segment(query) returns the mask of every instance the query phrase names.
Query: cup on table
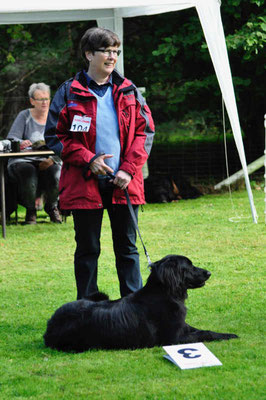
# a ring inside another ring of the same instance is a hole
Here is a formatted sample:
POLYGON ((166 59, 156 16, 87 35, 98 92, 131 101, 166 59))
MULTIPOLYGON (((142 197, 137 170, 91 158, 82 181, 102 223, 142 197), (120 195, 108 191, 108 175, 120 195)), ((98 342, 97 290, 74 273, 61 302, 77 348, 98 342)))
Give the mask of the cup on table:
POLYGON ((11 152, 20 152, 20 141, 12 140, 11 143, 11 152))

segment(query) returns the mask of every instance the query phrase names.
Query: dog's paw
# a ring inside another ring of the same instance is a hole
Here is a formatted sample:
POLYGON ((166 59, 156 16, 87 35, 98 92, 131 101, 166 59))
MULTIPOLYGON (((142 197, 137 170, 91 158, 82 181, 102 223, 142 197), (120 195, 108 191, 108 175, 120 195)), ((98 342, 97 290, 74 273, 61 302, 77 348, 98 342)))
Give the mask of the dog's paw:
POLYGON ((239 336, 235 334, 230 334, 230 338, 234 339, 235 338, 239 338, 239 336))
POLYGON ((235 334, 226 333, 228 334, 223 334, 225 335, 223 339, 226 340, 232 339, 236 339, 240 337, 239 336, 235 334))

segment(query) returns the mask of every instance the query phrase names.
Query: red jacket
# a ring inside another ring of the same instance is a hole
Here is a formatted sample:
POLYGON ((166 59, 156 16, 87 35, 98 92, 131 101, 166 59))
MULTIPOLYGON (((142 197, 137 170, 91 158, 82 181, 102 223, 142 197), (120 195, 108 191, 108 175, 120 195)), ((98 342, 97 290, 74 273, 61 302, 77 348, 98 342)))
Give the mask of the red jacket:
MULTIPOLYGON (((63 164, 59 185, 60 205, 61 209, 91 209, 102 208, 102 202, 98 187, 98 178, 89 171, 90 179, 86 181, 82 174, 84 168, 95 155, 97 98, 88 90, 86 77, 83 72, 79 72, 75 77, 63 83, 56 93, 50 107, 45 132, 45 139, 48 147, 62 158, 63 164), (91 117, 89 132, 72 133, 70 129, 74 115, 91 117)), ((151 149, 154 133, 154 125, 149 107, 134 84, 114 71, 112 75, 113 89, 113 97, 118 119, 120 134, 121 154, 120 169, 129 173, 133 178, 128 187, 128 191, 132 204, 145 204, 142 168, 148 157, 151 149)), ((116 186, 113 193, 113 204, 126 204, 126 199, 123 191, 116 186)))

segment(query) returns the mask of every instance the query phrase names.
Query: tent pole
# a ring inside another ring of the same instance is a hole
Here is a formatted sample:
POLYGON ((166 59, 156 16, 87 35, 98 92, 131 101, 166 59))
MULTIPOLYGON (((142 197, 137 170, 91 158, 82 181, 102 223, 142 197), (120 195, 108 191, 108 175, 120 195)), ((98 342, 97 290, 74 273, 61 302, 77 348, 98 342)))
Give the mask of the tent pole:
POLYGON ((264 187, 265 199, 264 197, 265 205, 265 212, 264 210, 265 218, 265 224, 266 222, 266 113, 264 116, 264 120, 265 136, 265 143, 264 156, 265 154, 264 159, 264 168, 265 166, 264 176, 265 182, 264 187))
POLYGON ((221 90, 223 98, 232 129, 243 170, 244 174, 246 187, 249 199, 253 221, 255 223, 257 223, 257 215, 255 207, 248 174, 245 154, 243 144, 240 125, 237 108, 229 61, 228 57, 223 28, 220 11, 220 1, 206 2, 204 0, 198 0, 196 7, 198 13, 205 37, 216 74, 221 90), (213 21, 213 20, 217 21, 215 25, 209 25, 209 21, 213 21))
POLYGON ((118 58, 116 66, 117 70, 124 76, 124 62, 123 41, 123 19, 122 17, 118 15, 116 8, 114 11, 113 17, 103 18, 101 18, 97 19, 97 25, 100 27, 108 29, 116 33, 119 37, 121 41, 121 54, 118 58))

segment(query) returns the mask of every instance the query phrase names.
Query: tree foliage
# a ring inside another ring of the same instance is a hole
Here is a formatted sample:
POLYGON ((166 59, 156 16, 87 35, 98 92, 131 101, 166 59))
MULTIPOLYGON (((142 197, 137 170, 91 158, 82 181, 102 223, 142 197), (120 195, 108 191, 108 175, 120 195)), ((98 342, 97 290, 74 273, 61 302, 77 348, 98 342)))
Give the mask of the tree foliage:
MULTIPOLYGON (((202 30, 196 10, 192 8, 181 12, 158 15, 153 17, 143 17, 132 19, 126 24, 126 61, 134 80, 138 82, 140 86, 146 86, 149 100, 153 107, 156 119, 159 123, 173 119, 182 120, 186 119, 189 114, 197 112, 205 116, 207 126, 214 123, 219 126, 221 119, 221 95, 202 30), (134 46, 135 42, 140 42, 142 46, 134 46)), ((246 135, 251 137, 261 146, 263 138, 263 88, 260 83, 265 75, 265 64, 264 57, 266 32, 265 27, 264 0, 229 0, 222 3, 221 10, 237 100, 239 106, 241 123, 246 135)))

